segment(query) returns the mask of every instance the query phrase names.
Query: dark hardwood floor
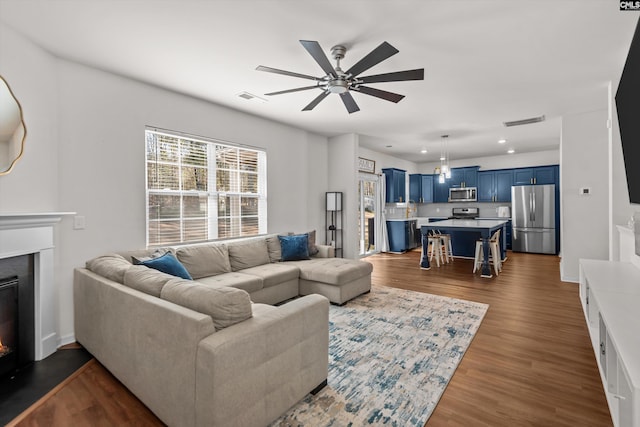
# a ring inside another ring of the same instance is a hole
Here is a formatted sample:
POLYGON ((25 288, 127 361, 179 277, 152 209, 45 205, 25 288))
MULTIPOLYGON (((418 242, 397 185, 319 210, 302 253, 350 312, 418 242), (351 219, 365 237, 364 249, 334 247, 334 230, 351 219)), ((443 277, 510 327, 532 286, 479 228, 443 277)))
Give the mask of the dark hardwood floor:
MULTIPOLYGON (((419 251, 413 251, 402 255, 388 254, 376 255, 365 259, 374 265, 373 283, 486 303, 491 305, 481 326, 426 426, 586 426, 600 427, 612 425, 579 300, 578 285, 559 281, 559 258, 554 256, 510 253, 502 274, 491 279, 481 279, 478 273, 472 276, 472 260, 456 259, 453 263, 426 271, 419 269, 419 251)), ((14 426, 141 425, 157 426, 163 424, 96 361, 84 366, 83 370, 17 419, 14 426)))

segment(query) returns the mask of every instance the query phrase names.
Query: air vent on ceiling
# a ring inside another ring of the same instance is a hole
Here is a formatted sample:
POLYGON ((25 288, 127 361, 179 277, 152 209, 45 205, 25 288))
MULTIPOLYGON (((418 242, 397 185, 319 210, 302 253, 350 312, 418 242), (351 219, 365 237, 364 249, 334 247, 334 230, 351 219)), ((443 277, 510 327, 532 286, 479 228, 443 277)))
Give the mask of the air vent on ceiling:
POLYGON ((237 96, 246 100, 253 101, 267 102, 267 100, 258 96, 245 91, 241 92, 237 96))
POLYGON ((522 125, 536 123, 541 122, 545 120, 545 116, 543 114, 542 116, 536 117, 520 120, 515 121, 503 122, 504 126, 507 127, 517 126, 522 125))

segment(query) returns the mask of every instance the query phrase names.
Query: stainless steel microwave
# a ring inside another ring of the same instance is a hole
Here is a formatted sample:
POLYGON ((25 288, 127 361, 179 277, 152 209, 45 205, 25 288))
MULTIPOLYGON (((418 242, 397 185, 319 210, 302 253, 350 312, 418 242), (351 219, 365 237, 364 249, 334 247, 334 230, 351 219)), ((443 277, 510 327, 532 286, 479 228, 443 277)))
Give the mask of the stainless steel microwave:
POLYGON ((477 187, 462 187, 458 188, 449 188, 449 202, 462 202, 477 201, 477 187))

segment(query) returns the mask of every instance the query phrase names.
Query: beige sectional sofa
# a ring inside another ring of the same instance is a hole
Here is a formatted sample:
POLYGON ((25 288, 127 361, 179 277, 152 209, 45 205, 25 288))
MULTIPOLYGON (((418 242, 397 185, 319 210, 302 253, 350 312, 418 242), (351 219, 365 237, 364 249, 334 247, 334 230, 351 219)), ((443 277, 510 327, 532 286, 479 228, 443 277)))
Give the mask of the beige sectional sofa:
POLYGON ((280 262, 278 235, 250 239, 168 248, 182 264, 194 280, 186 280, 131 262, 136 258, 151 256, 154 250, 146 250, 105 255, 88 261, 86 268, 76 268, 74 275, 75 338, 164 422, 171 426, 264 426, 277 418, 310 392, 321 389, 326 383, 328 364, 328 300, 339 305, 370 289, 372 264, 360 261, 331 258, 330 247, 319 247, 319 253, 313 259, 280 262), (301 295, 291 301, 273 306, 301 295))

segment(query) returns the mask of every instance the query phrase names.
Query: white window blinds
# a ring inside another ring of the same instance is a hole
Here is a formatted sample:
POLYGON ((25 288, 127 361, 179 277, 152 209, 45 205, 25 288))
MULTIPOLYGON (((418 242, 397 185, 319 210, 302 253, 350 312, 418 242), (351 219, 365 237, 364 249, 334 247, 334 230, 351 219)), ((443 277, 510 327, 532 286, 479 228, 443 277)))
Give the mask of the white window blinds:
POLYGON ((147 245, 156 245, 191 242, 233 237, 257 235, 266 232, 266 154, 264 150, 256 149, 155 130, 146 129, 147 206, 147 245))

